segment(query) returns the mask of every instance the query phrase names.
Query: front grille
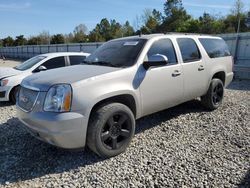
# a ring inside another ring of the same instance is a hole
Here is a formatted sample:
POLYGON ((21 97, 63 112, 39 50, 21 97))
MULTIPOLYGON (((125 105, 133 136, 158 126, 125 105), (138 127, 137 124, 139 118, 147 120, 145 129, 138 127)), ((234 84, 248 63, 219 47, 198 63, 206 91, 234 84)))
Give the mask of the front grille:
POLYGON ((31 111, 35 103, 39 93, 40 92, 36 91, 23 87, 21 87, 19 92, 18 99, 18 106, 20 107, 26 111, 31 111))

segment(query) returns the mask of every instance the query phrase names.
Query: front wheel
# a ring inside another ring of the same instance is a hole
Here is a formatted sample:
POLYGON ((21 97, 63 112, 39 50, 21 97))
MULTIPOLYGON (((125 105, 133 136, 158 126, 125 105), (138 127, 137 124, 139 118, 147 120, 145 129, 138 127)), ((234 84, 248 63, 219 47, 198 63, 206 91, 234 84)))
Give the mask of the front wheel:
POLYGON ((205 107, 210 110, 214 110, 218 108, 222 103, 223 98, 224 94, 224 87, 223 82, 219 79, 212 79, 210 86, 206 94, 207 95, 205 95, 201 97, 201 101, 204 107, 205 107))
POLYGON ((103 106, 96 110, 92 115, 90 119, 87 135, 87 144, 90 149, 99 155, 105 158, 116 156, 125 151, 132 139, 134 135, 135 129, 135 119, 133 114, 131 110, 126 106, 122 104, 118 103, 112 103, 103 106))

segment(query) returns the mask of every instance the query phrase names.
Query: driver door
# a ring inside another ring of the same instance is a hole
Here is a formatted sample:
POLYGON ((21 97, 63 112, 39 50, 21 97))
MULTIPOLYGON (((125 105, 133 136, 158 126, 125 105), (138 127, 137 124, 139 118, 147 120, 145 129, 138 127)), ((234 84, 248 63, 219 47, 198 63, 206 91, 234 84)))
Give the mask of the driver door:
POLYGON ((166 56, 168 59, 168 64, 161 66, 152 67, 145 71, 145 75, 143 80, 140 86, 141 99, 142 107, 142 114, 147 115, 179 104, 182 102, 183 94, 183 81, 182 66, 178 63, 174 47, 172 42, 170 39, 164 38, 165 39, 160 39, 154 42, 150 48, 145 59, 147 59, 153 55, 160 54, 166 56))
POLYGON ((39 67, 44 66, 46 69, 47 70, 59 68, 64 67, 66 66, 65 59, 65 57, 63 56, 59 56, 61 57, 55 57, 50 59, 46 61, 36 68, 33 72, 40 72, 39 67))

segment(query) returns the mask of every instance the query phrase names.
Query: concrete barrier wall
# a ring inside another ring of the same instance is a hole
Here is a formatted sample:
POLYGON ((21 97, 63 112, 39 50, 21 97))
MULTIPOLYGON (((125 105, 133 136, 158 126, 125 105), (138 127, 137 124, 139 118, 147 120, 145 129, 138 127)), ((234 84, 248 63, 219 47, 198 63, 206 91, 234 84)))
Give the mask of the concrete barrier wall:
POLYGON ((240 33, 238 39, 237 38, 237 34, 226 34, 220 35, 227 43, 232 54, 235 58, 235 74, 236 78, 245 79, 250 79, 250 32, 246 32, 248 33, 240 33))
POLYGON ((28 59, 32 57, 40 54, 58 52, 84 52, 91 53, 99 47, 102 43, 79 43, 75 44, 68 44, 48 45, 32 45, 26 46, 8 47, 0 48, 0 55, 2 55, 6 57, 6 58, 23 59, 28 59))

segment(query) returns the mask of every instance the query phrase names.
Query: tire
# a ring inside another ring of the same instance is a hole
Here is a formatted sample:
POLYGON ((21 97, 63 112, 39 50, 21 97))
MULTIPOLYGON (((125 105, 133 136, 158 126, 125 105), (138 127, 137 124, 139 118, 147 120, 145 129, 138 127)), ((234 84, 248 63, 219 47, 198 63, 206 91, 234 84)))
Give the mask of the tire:
POLYGON ((206 109, 211 110, 211 111, 216 109, 222 104, 224 93, 224 86, 223 82, 219 79, 212 79, 210 86, 206 94, 207 95, 202 96, 201 98, 201 102, 206 109))
POLYGON ((21 86, 17 86, 13 88, 10 93, 10 99, 11 103, 16 104, 17 95, 19 91, 20 87, 21 86))
POLYGON ((104 158, 108 158, 116 156, 124 152, 130 143, 134 135, 135 129, 135 119, 133 114, 131 110, 126 106, 122 104, 118 103, 112 103, 101 106, 91 115, 87 133, 87 144, 90 149, 100 156, 104 158))

